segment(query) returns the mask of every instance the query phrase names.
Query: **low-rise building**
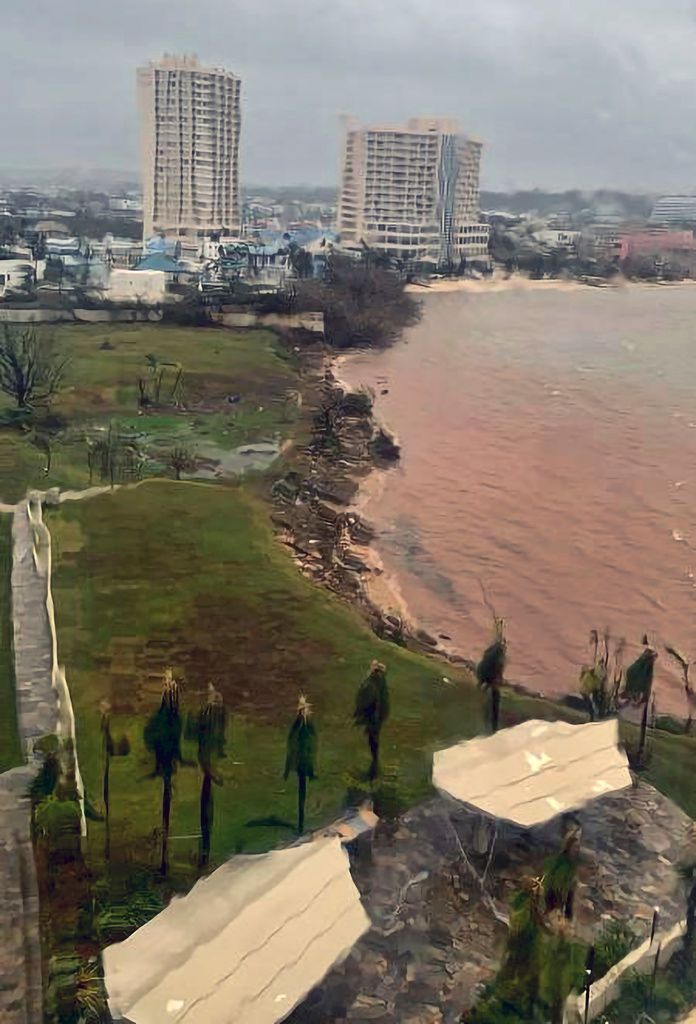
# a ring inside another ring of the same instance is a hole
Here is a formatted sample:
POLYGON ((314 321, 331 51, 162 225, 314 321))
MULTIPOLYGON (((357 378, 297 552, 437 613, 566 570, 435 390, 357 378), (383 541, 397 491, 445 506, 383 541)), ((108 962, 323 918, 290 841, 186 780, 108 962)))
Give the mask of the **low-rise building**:
POLYGON ((160 305, 165 301, 167 289, 167 274, 161 270, 111 268, 106 295, 113 302, 135 302, 150 305, 160 305))
POLYGON ((619 248, 619 256, 621 260, 642 255, 671 255, 675 256, 679 254, 690 255, 696 251, 696 244, 694 238, 694 232, 689 230, 673 231, 652 230, 623 235, 620 239, 619 248))
POLYGON ((0 261, 0 297, 6 298, 15 293, 24 293, 33 291, 37 279, 43 270, 43 262, 39 260, 40 267, 27 259, 8 259, 0 261))

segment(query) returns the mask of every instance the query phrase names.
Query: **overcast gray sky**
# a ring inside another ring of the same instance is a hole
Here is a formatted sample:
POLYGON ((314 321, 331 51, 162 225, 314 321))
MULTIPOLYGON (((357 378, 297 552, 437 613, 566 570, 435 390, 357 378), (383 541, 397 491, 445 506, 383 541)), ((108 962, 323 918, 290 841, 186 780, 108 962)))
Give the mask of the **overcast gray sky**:
POLYGON ((202 61, 225 65, 243 78, 242 178, 248 182, 278 184, 334 184, 338 171, 338 114, 351 113, 367 120, 402 119, 416 115, 453 116, 485 142, 482 184, 487 188, 608 186, 639 190, 696 189, 696 0, 293 0, 0 0, 0 167, 138 167, 134 72, 139 63, 165 52, 196 52, 202 61))

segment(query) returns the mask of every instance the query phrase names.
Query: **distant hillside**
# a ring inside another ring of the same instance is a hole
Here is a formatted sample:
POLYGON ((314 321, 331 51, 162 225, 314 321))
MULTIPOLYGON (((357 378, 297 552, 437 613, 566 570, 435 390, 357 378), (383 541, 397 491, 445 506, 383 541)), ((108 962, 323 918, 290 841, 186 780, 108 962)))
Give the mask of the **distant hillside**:
POLYGON ((294 186, 270 186, 250 184, 243 186, 242 192, 246 197, 255 196, 263 196, 271 198, 278 203, 290 203, 294 201, 299 201, 322 203, 329 205, 335 205, 337 201, 337 188, 329 186, 300 185, 294 186))
POLYGON ((139 187, 139 176, 134 170, 120 170, 83 167, 78 166, 69 168, 18 168, 0 167, 0 187, 9 189, 14 188, 68 188, 96 190, 108 192, 135 189, 139 187))

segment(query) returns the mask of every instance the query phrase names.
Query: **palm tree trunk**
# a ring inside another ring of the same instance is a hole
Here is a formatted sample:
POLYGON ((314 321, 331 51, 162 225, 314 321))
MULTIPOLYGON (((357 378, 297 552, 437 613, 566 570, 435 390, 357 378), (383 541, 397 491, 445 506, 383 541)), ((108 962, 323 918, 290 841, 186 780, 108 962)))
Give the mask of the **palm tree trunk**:
POLYGON ((685 950, 690 958, 693 948, 694 934, 696 931, 696 882, 690 889, 687 902, 686 925, 685 929, 684 946, 685 950))
POLYGON ((302 835, 304 831, 305 808, 307 787, 307 775, 303 772, 298 772, 298 834, 302 835))
POLYGON ((163 775, 163 782, 162 813, 162 832, 161 863, 160 870, 163 875, 168 874, 168 845, 172 790, 172 783, 170 775, 163 775))
POLYGON ((109 786, 110 758, 108 753, 105 754, 105 763, 103 781, 103 799, 105 810, 105 859, 108 861, 110 854, 110 832, 109 809, 109 786))
POLYGON ((200 867, 204 868, 209 864, 213 817, 213 801, 212 778, 209 772, 205 772, 203 776, 200 799, 200 822, 201 834, 200 867))
POLYGON ((500 710, 500 689, 496 686, 492 686, 490 689, 490 711, 491 729, 492 733, 496 733, 498 731, 500 710))
POLYGON ((639 766, 643 764, 646 743, 647 727, 649 707, 649 695, 645 702, 643 714, 641 720, 639 744, 638 748, 637 759, 639 766))
POLYGON ((379 733, 370 730, 368 733, 368 740, 371 756, 371 763, 369 771, 369 780, 374 781, 377 777, 379 773, 379 733))

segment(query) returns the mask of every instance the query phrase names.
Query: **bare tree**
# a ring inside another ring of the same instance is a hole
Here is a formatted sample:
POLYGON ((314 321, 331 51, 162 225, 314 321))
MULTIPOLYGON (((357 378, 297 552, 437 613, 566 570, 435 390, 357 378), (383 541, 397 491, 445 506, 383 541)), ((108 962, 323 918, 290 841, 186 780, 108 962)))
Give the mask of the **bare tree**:
POLYGON ((21 328, 4 323, 0 346, 0 390, 13 399, 19 409, 32 409, 35 405, 48 404, 60 389, 69 358, 62 355, 56 347, 54 334, 39 331, 33 326, 21 328))
POLYGON ((181 479, 182 472, 190 472, 195 469, 196 461, 192 452, 184 446, 175 446, 167 455, 167 461, 168 467, 174 472, 176 481, 181 479))

